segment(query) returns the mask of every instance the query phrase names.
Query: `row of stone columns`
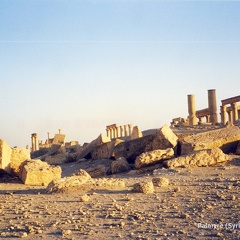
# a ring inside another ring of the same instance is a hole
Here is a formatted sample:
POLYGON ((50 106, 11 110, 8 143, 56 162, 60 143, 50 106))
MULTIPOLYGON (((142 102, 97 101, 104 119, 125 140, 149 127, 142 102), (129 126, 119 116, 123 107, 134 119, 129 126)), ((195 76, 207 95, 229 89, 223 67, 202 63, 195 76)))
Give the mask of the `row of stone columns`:
POLYGON ((32 151, 40 150, 39 149, 39 144, 38 137, 37 133, 33 133, 32 135, 31 133, 31 137, 32 151))
POLYGON ((227 105, 222 105, 220 108, 221 114, 220 112, 221 118, 221 123, 226 124, 227 120, 227 113, 228 115, 228 121, 230 122, 234 122, 239 119, 239 107, 237 102, 231 103, 231 106, 229 107, 225 106, 227 105))
POLYGON ((111 125, 110 125, 106 127, 106 132, 108 137, 111 139, 127 136, 130 136, 132 131, 132 125, 130 124, 125 125, 121 126, 118 126, 115 124, 111 125))

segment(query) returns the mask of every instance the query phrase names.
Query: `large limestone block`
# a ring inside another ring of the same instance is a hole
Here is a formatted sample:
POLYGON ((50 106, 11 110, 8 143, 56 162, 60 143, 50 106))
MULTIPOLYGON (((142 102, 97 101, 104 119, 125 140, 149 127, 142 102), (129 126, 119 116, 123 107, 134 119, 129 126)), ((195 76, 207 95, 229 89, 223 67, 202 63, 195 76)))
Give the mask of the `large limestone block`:
POLYGON ((116 159, 120 158, 121 157, 125 157, 129 162, 134 163, 136 157, 140 155, 141 153, 146 152, 153 150, 152 147, 152 142, 155 137, 155 135, 148 135, 141 138, 137 138, 126 142, 119 143, 114 149, 114 155, 116 159))
POLYGON ((204 167, 213 165, 227 161, 228 159, 227 155, 224 154, 221 149, 217 148, 213 148, 213 149, 202 150, 176 158, 171 159, 167 161, 165 163, 167 167, 172 167, 170 168, 179 167, 204 167))
POLYGON ((168 125, 164 125, 163 127, 159 129, 156 135, 156 136, 153 141, 152 146, 153 150, 156 149, 162 149, 173 148, 177 145, 178 141, 178 137, 176 136, 168 125))
POLYGON ((130 170, 131 168, 129 164, 125 158, 123 157, 121 158, 120 158, 116 160, 111 163, 111 168, 112 174, 120 173, 122 172, 126 172, 130 170))
POLYGON ((61 175, 62 171, 60 166, 51 166, 45 162, 43 162, 40 160, 27 160, 21 164, 20 169, 19 176, 23 183, 27 185, 45 185, 49 184, 52 180, 56 179, 61 178, 61 175))
POLYGON ((92 150, 91 155, 92 159, 97 160, 101 159, 105 159, 109 158, 114 157, 114 147, 120 143, 124 140, 116 139, 110 142, 104 143, 98 146, 97 146, 92 150))
POLYGON ((52 155, 46 156, 44 161, 48 163, 50 165, 55 165, 62 164, 67 162, 66 154, 65 153, 61 153, 61 154, 52 155))
POLYGON ((11 171, 10 167, 11 161, 11 156, 12 150, 8 145, 3 139, 0 139, 0 169, 6 171, 8 173, 12 172, 11 171))
POLYGON ((112 140, 108 137, 101 134, 97 138, 90 143, 85 146, 82 150, 78 157, 78 159, 85 158, 91 158, 91 153, 94 149, 96 147, 104 143, 109 142, 112 140))
POLYGON ((142 167, 143 167, 157 163, 162 160, 172 158, 174 155, 174 151, 172 148, 168 148, 164 150, 155 150, 148 152, 143 153, 138 156, 135 161, 135 167, 138 169, 142 167))
POLYGON ((237 146, 238 142, 240 139, 240 128, 236 126, 230 126, 232 127, 227 127, 208 131, 206 132, 198 133, 194 135, 185 137, 181 142, 181 155, 187 154, 192 152, 194 151, 213 148, 221 148, 224 153, 235 153, 237 146))
POLYGON ((62 178, 58 178, 51 181, 48 185, 46 189, 46 191, 47 193, 62 192, 73 190, 82 186, 86 183, 88 182, 92 183, 91 178, 91 176, 85 171, 81 169, 80 169, 78 173, 71 175, 73 176, 62 178))
POLYGON ((30 158, 30 151, 28 149, 18 148, 14 148, 12 149, 11 158, 11 165, 10 163, 12 173, 13 173, 18 176, 19 176, 20 166, 25 160, 29 160, 30 158))

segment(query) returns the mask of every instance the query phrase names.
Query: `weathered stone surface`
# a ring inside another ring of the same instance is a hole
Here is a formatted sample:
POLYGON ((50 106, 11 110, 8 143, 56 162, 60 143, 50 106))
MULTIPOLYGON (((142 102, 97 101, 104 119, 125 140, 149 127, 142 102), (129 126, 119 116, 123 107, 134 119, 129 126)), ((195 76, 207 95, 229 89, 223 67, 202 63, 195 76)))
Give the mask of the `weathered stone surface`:
POLYGON ((126 172, 130 170, 130 166, 126 159, 123 157, 120 158, 116 160, 111 163, 111 168, 112 174, 120 173, 122 172, 126 172))
POLYGON ((155 150, 148 152, 143 153, 138 156, 135 161, 135 167, 138 169, 142 167, 154 164, 162 160, 172 158, 174 155, 174 151, 172 148, 168 148, 164 150, 155 150))
POLYGON ((91 178, 91 176, 85 171, 81 169, 79 169, 81 170, 77 173, 69 177, 55 179, 50 182, 47 187, 46 190, 47 193, 62 192, 71 190, 73 187, 74 189, 80 187, 84 184, 88 182, 92 183, 91 178))
POLYGON ((66 154, 65 153, 61 153, 61 154, 52 155, 46 156, 44 161, 48 163, 50 165, 56 165, 66 163, 68 161, 66 157, 66 154))
POLYGON ((227 127, 208 131, 206 132, 198 133, 194 135, 185 137, 181 142, 181 155, 187 154, 192 152, 194 151, 213 148, 221 148, 224 153, 235 153, 237 146, 238 142, 240 139, 240 128, 236 126, 230 126, 232 127, 227 127))
POLYGON ((151 181, 147 182, 138 183, 134 184, 133 189, 134 192, 144 193, 145 194, 149 194, 154 193, 155 189, 154 188, 153 182, 151 181))
POLYGON ((221 149, 217 148, 213 148, 213 149, 200 150, 190 154, 169 160, 165 162, 166 166, 171 168, 178 167, 204 167, 213 165, 227 161, 228 159, 227 155, 224 154, 221 149))
POLYGON ((154 186, 159 187, 164 187, 169 185, 169 179, 164 177, 155 177, 157 178, 153 178, 152 181, 154 186))
POLYGON ((12 172, 11 171, 10 169, 11 157, 12 150, 8 145, 3 139, 0 139, 0 169, 6 171, 8 173, 12 172))
POLYGON ((121 157, 125 157, 129 162, 134 163, 136 157, 141 154, 141 153, 146 152, 153 150, 152 147, 152 142, 155 136, 156 135, 147 135, 147 136, 140 138, 135 139, 125 142, 123 142, 117 145, 114 149, 114 154, 116 159, 121 157))
POLYGON ((240 155, 240 141, 239 141, 237 146, 236 153, 238 155, 240 155))
POLYGON ((29 185, 45 185, 49 184, 52 180, 56 179, 61 178, 61 174, 62 170, 59 166, 51 166, 45 162, 43 162, 40 160, 27 160, 21 164, 19 174, 20 179, 22 180, 24 184, 29 185))
POLYGON ((178 141, 178 137, 176 136, 168 125, 164 125, 163 127, 159 129, 157 133, 155 138, 154 139, 152 145, 152 149, 162 149, 173 148, 177 145, 178 141))
POLYGON ((94 168, 94 166, 90 168, 87 168, 86 170, 89 174, 90 176, 94 178, 101 177, 105 176, 106 174, 106 167, 103 165, 99 165, 95 166, 94 168))
POLYGON ((98 187, 103 188, 124 188, 125 186, 125 181, 121 179, 113 178, 98 178, 93 180, 95 185, 98 187))
POLYGON ((78 155, 78 159, 85 158, 91 158, 91 153, 94 149, 96 147, 104 143, 109 142, 112 140, 108 137, 101 134, 97 138, 90 143, 85 145, 83 149, 82 148, 82 152, 78 155))
POLYGON ((25 160, 29 160, 30 158, 30 151, 26 149, 20 148, 14 148, 12 149, 11 158, 11 163, 10 165, 12 173, 13 173, 18 176, 19 176, 20 166, 25 160))
POLYGON ((92 150, 91 155, 92 159, 96 160, 109 158, 114 157, 114 147, 118 145, 120 143, 124 140, 116 139, 110 142, 104 143, 98 146, 97 146, 92 150))
POLYGON ((130 137, 132 141, 132 139, 134 139, 142 137, 143 135, 141 131, 138 126, 134 126, 130 137))
POLYGON ((117 145, 114 150, 115 156, 116 157, 114 158, 125 157, 129 162, 134 163, 136 157, 145 152, 147 152, 158 149, 174 148, 177 145, 178 139, 177 137, 167 125, 165 125, 160 129, 159 129, 155 135, 147 135, 140 138, 134 139, 117 145))

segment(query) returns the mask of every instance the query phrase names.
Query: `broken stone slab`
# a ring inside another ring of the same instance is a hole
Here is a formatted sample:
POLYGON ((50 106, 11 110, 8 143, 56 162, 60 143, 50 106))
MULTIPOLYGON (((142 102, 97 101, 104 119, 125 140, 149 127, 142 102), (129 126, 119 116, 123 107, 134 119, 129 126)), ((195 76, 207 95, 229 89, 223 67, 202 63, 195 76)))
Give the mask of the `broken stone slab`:
POLYGON ((22 163, 20 167, 19 176, 23 183, 27 185, 45 185, 49 184, 52 180, 56 179, 61 178, 61 176, 62 170, 60 166, 51 166, 47 163, 40 160, 27 160, 22 163))
POLYGON ((5 172, 10 173, 11 171, 11 158, 12 150, 8 144, 2 139, 0 139, 0 170, 4 170, 5 172))
POLYGON ((160 161, 168 159, 174 157, 174 151, 172 148, 168 148, 164 150, 157 149, 159 150, 155 150, 143 153, 138 156, 135 161, 135 168, 137 169, 150 165, 157 163, 160 161))
POLYGON ((240 128, 236 126, 229 126, 231 127, 226 127, 195 134, 184 138, 180 141, 181 149, 181 155, 184 155, 190 153, 194 151, 213 148, 219 148, 225 153, 235 153, 237 146, 238 142, 240 139, 240 128))
POLYGON ((97 138, 88 144, 86 144, 84 148, 83 148, 81 152, 78 156, 78 159, 85 158, 91 158, 91 153, 94 149, 95 147, 107 142, 109 142, 112 140, 109 137, 105 136, 102 134, 100 134, 97 138))
POLYGON ((174 148, 176 147, 178 142, 178 138, 177 137, 167 125, 164 125, 163 127, 158 130, 156 134, 152 135, 147 135, 140 138, 135 139, 125 142, 119 144, 115 147, 114 152, 115 158, 124 157, 131 163, 134 163, 136 157, 145 152, 148 152, 153 150, 160 149, 174 148))
POLYGON ((44 160, 46 162, 50 165, 56 165, 65 163, 69 160, 66 158, 66 154, 64 153, 60 153, 62 154, 50 155, 45 157, 44 160))
POLYGON ((12 149, 11 158, 11 162, 10 164, 11 170, 14 175, 19 176, 20 168, 21 164, 26 160, 30 160, 30 151, 28 149, 18 148, 14 148, 12 149))
POLYGON ((222 150, 218 148, 214 148, 212 149, 200 150, 186 155, 168 160, 165 163, 166 166, 170 168, 183 167, 205 167, 215 165, 218 163, 226 162, 228 159, 228 155, 224 154, 222 150))
POLYGON ((78 173, 72 175, 72 176, 61 178, 55 179, 50 182, 47 187, 46 190, 47 193, 54 193, 61 192, 70 191, 74 189, 78 188, 82 186, 88 182, 92 184, 91 176, 84 170, 80 169, 78 173))
POLYGON ((178 137, 176 136, 168 125, 164 125, 163 127, 159 129, 156 135, 156 136, 153 141, 152 145, 152 149, 160 149, 175 148, 177 145, 178 141, 178 137))
POLYGON ((112 174, 120 173, 122 172, 126 172, 130 170, 131 168, 129 164, 125 158, 123 157, 120 158, 116 160, 111 163, 111 168, 112 174))
POLYGON ((125 141, 118 139, 114 139, 113 141, 107 142, 95 147, 91 152, 91 155, 92 159, 96 160, 109 158, 114 157, 114 147, 118 145, 120 143, 125 141))

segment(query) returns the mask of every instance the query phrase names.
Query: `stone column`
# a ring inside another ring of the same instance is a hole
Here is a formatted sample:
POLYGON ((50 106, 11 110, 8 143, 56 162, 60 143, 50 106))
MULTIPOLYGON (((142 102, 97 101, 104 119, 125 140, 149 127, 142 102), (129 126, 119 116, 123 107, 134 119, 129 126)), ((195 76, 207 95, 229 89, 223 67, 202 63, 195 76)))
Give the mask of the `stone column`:
POLYGON ((202 117, 197 118, 199 119, 199 124, 202 124, 202 117))
POLYGON ((216 91, 215 89, 211 89, 209 90, 208 91, 208 104, 210 115, 210 122, 214 124, 218 122, 217 108, 216 97, 216 91))
POLYGON ((232 121, 233 123, 238 120, 238 104, 236 103, 232 103, 231 106, 233 115, 232 113, 232 121))
POLYGON ((129 132, 129 136, 131 136, 132 130, 132 124, 128 124, 129 132))
POLYGON ((59 130, 59 134, 61 134, 61 129, 57 129, 59 130))
POLYGON ((31 150, 32 152, 35 151, 35 134, 31 134, 31 143, 32 147, 31 150))
POLYGON ((228 114, 228 122, 231 122, 232 124, 232 111, 231 110, 227 112, 228 114))
POLYGON ((47 132, 47 136, 48 136, 47 140, 47 144, 49 144, 50 134, 51 133, 47 132))
POLYGON ((189 117, 188 115, 189 120, 189 124, 190 126, 198 124, 197 123, 196 110, 195 95, 188 95, 188 107, 189 117))
POLYGON ((106 128, 107 137, 110 137, 110 129, 108 128, 106 128))
POLYGON ((38 135, 36 133, 35 138, 35 150, 39 150, 39 144, 38 139, 38 135))
POLYGON ((120 127, 116 126, 116 138, 120 137, 119 136, 119 128, 120 127))
POLYGON ((206 115, 206 123, 209 123, 210 121, 210 115, 206 115))
POLYGON ((227 109, 226 105, 224 105, 220 107, 221 113, 221 122, 222 124, 226 124, 227 120, 226 122, 226 116, 227 112, 226 109, 227 109))
POLYGON ((127 127, 127 125, 124 125, 124 135, 127 136, 128 136, 127 127))
POLYGON ((124 127, 122 126, 120 126, 120 137, 123 137, 124 135, 124 127))
POLYGON ((110 139, 113 139, 113 130, 110 126, 109 130, 110 132, 110 139))

